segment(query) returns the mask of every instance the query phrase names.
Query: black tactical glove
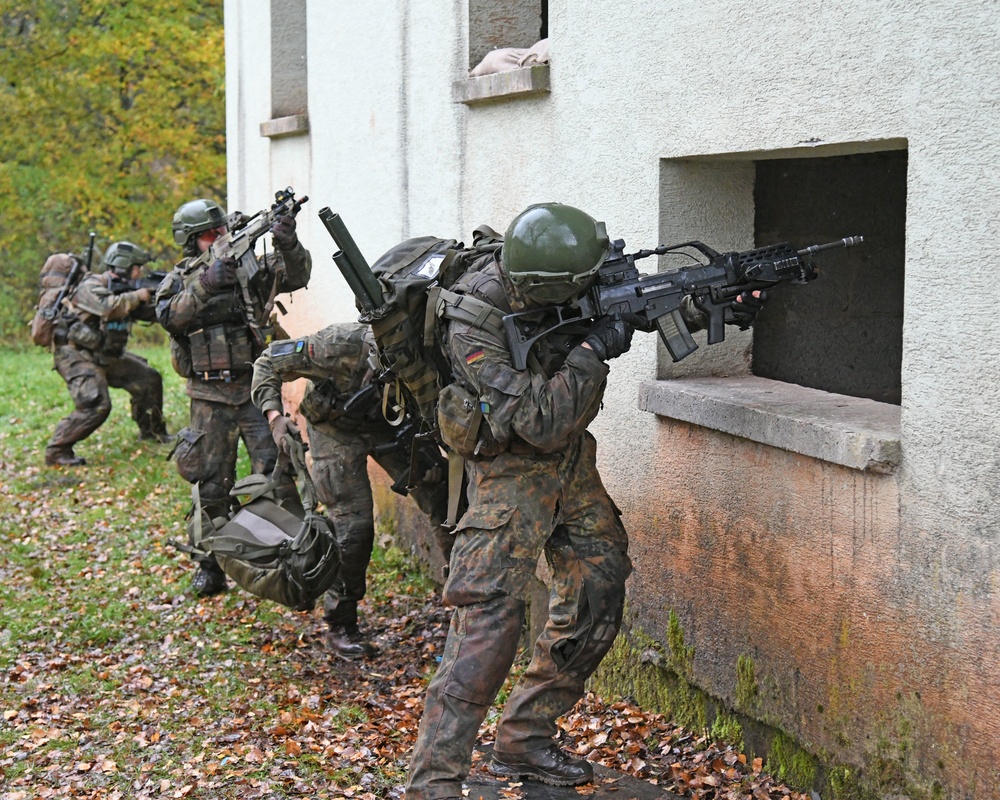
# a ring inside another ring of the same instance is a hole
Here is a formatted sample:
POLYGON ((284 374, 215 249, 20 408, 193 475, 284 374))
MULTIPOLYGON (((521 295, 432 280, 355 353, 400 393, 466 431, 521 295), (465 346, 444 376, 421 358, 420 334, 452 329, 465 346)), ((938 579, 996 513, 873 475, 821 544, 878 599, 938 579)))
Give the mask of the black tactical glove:
POLYGON ((629 350, 634 330, 633 326, 626 322, 618 314, 602 316, 596 320, 585 341, 602 360, 608 360, 618 357, 629 350))
POLYGON ((296 231, 296 222, 295 217, 290 214, 283 214, 277 218, 271 227, 274 245, 279 249, 286 251, 292 250, 298 242, 296 231))
POLYGON ((750 328, 767 298, 766 292, 758 291, 759 297, 755 297, 753 292, 743 292, 729 306, 725 312, 725 324, 737 325, 740 330, 746 330, 750 328))
POLYGON ((233 286, 236 282, 236 275, 237 265, 235 260, 231 258, 217 260, 201 274, 199 279, 203 287, 211 294, 219 294, 233 286))
POLYGON ((301 439, 300 431, 297 425, 289 417, 279 414, 269 421, 269 427, 273 438, 280 452, 287 453, 287 445, 284 438, 289 435, 296 439, 301 439))

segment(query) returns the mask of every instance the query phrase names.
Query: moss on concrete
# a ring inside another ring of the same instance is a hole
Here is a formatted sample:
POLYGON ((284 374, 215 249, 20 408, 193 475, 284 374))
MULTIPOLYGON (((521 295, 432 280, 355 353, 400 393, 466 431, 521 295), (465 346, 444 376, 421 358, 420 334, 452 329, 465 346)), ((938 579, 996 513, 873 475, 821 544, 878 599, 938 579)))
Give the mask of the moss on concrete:
POLYGON ((829 797, 833 800, 877 800, 877 795, 870 789, 864 786, 858 770, 846 765, 838 765, 829 769, 827 773, 827 783, 829 787, 829 797))
POLYGON ((713 738, 730 745, 741 752, 745 749, 743 734, 743 726, 737 716, 720 711, 712 723, 710 731, 713 738))
POLYGON ((667 643, 669 647, 670 659, 670 666, 683 676, 690 677, 693 672, 693 664, 695 652, 695 648, 686 646, 683 631, 676 613, 672 609, 669 614, 667 633, 667 643))
POLYGON ((796 788, 806 788, 813 787, 817 781, 819 766, 817 758, 806 751, 790 736, 779 730, 773 737, 765 762, 768 771, 780 780, 796 788))
POLYGON ((687 645, 677 614, 670 612, 664 643, 651 637, 634 624, 625 628, 591 680, 588 688, 606 697, 629 697, 641 707, 671 716, 675 722, 691 730, 710 734, 718 740, 737 747, 751 757, 763 756, 767 770, 795 790, 813 790, 829 800, 877 800, 882 797, 900 795, 916 800, 944 800, 940 783, 923 783, 912 776, 912 747, 910 726, 901 710, 890 736, 880 739, 861 767, 839 763, 835 755, 825 751, 809 752, 793 735, 760 719, 766 715, 766 691, 773 678, 758 675, 755 661, 748 655, 740 655, 735 666, 736 682, 732 694, 734 708, 695 685, 694 664, 695 647, 687 645))
POLYGON ((642 707, 670 715, 680 724, 691 729, 703 731, 708 729, 707 695, 691 683, 685 676, 690 674, 694 648, 684 648, 682 633, 673 613, 674 633, 668 649, 636 628, 627 635, 620 635, 590 681, 591 689, 605 696, 629 696, 642 707))
POLYGON ((738 675, 735 690, 736 707, 746 713, 751 713, 757 710, 759 691, 759 687, 755 676, 756 669, 752 657, 745 655, 740 655, 737 660, 736 670, 738 675))

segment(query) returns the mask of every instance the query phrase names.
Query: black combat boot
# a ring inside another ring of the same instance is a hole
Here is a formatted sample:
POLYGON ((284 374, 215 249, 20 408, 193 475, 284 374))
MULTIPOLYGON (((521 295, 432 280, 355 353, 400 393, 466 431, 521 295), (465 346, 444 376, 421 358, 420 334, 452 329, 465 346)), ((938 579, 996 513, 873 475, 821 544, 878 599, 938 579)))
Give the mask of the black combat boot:
POLYGON ((557 786, 569 786, 582 784, 591 781, 593 777, 593 768, 589 762, 583 759, 574 758, 554 744, 545 749, 521 754, 500 753, 494 752, 487 769, 495 776, 507 779, 526 778, 557 786))
POLYGON ((215 595, 227 590, 227 582, 224 572, 215 560, 211 559, 199 562, 198 569, 191 580, 191 589, 197 596, 206 597, 215 595))
POLYGON ((357 660, 375 655, 376 649, 361 632, 358 624, 348 624, 330 625, 330 629, 327 635, 327 642, 334 655, 345 660, 357 660))
POLYGON ((62 466, 71 467, 82 466, 86 464, 85 459, 76 455, 71 446, 67 447, 47 448, 45 455, 45 463, 49 466, 62 466))

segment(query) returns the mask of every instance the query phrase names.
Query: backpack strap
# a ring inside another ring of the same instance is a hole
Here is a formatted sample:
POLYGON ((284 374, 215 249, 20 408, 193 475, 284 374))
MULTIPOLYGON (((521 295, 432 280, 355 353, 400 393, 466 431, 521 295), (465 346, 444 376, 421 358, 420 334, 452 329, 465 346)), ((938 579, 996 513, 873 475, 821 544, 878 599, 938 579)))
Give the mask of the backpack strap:
POLYGON ((175 540, 168 540, 167 544, 182 552, 193 557, 210 555, 202 545, 205 538, 205 532, 203 526, 204 514, 203 516, 198 482, 193 482, 192 487, 192 498, 191 525, 189 529, 190 544, 184 544, 175 540))
POLYGON ((435 318, 458 321, 486 331, 502 340, 506 338, 503 326, 503 311, 471 295, 455 293, 440 287, 434 287, 429 291, 427 309, 425 316, 424 335, 426 345, 429 332, 432 334, 435 318))
POLYGON ((297 487, 304 511, 309 514, 315 510, 318 498, 316 489, 307 467, 305 457, 305 449, 301 440, 286 433, 284 440, 288 453, 288 458, 296 474, 296 481, 297 487))
POLYGON ((456 451, 448 450, 448 497, 447 516, 443 526, 452 531, 457 525, 457 518, 459 506, 462 496, 462 488, 465 458, 456 451))
POLYGON ((406 403, 405 396, 401 391, 399 377, 392 381, 383 381, 382 388, 381 411, 384 420, 392 427, 398 427, 404 423, 406 415, 406 403))

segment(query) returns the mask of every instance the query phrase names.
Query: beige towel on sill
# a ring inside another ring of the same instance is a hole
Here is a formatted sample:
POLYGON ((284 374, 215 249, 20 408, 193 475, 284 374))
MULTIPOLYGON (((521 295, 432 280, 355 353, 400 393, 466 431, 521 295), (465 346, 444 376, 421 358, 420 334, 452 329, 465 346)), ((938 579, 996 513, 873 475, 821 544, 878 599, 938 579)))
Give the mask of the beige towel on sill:
POLYGON ((475 77, 512 70, 520 68, 548 62, 549 56, 548 38, 539 41, 530 48, 499 48, 488 53, 479 64, 470 71, 470 76, 475 77))

